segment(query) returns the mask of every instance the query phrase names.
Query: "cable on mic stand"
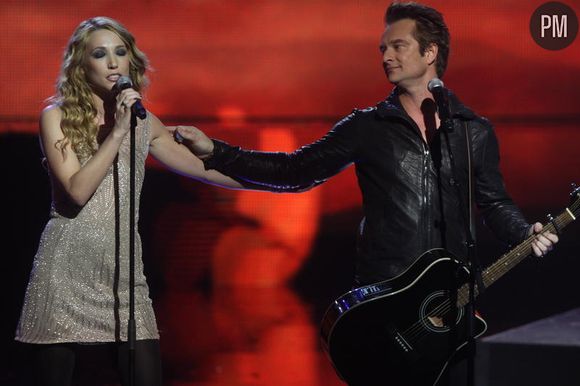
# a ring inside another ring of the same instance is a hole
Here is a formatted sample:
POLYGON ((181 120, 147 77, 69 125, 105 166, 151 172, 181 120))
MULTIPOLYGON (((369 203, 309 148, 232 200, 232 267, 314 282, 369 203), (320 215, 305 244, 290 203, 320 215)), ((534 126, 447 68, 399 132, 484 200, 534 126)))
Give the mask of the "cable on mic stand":
MULTIPOLYGON (((441 123, 440 128, 443 132, 448 152, 452 176, 452 184, 456 190, 460 213, 462 213, 466 237, 467 257, 469 272, 469 300, 466 306, 466 334, 468 369, 467 374, 467 386, 475 385, 475 358, 476 350, 474 333, 475 329, 475 304, 476 290, 480 295, 485 288, 481 275, 481 267, 476 252, 476 244, 472 229, 472 191, 473 187, 472 144, 471 135, 467 124, 463 125, 465 129, 465 145, 467 149, 468 177, 468 184, 467 189, 468 195, 467 202, 461 193, 455 161, 449 139, 449 134, 455 131, 449 101, 449 93, 440 79, 435 78, 428 82, 428 89, 432 94, 436 102, 441 123)), ((457 300, 457 290, 461 287, 457 286, 451 298, 457 300)), ((455 323, 451 321, 451 329, 455 329, 455 323)), ((450 337, 458 336, 452 331, 450 337)), ((452 305, 457 306, 456 301, 452 301, 452 305)), ((461 277, 458 272, 457 277, 461 277)))
POLYGON ((136 333, 135 310, 135 216, 136 212, 135 197, 135 147, 136 127, 137 123, 136 114, 131 113, 130 130, 130 192, 129 196, 130 200, 129 210, 130 214, 129 247, 129 309, 128 332, 129 356, 129 382, 130 386, 135 386, 135 355, 136 333))

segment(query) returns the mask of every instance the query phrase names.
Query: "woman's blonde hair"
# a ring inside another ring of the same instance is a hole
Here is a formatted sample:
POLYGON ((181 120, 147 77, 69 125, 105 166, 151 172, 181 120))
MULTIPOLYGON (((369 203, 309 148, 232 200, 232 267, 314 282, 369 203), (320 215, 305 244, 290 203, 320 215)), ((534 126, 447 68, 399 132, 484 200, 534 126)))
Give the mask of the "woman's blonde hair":
POLYGON ((68 144, 82 161, 96 153, 98 128, 96 121, 97 111, 93 101, 92 92, 85 73, 86 48, 88 39, 92 32, 103 29, 108 30, 118 35, 128 49, 130 65, 129 75, 133 82, 133 88, 137 91, 141 91, 147 84, 145 73, 148 67, 148 58, 137 47, 133 35, 123 26, 119 22, 107 17, 95 17, 81 22, 72 35, 65 50, 60 74, 56 87, 56 94, 49 101, 55 104, 62 110, 61 128, 65 137, 55 144, 62 151, 68 144))

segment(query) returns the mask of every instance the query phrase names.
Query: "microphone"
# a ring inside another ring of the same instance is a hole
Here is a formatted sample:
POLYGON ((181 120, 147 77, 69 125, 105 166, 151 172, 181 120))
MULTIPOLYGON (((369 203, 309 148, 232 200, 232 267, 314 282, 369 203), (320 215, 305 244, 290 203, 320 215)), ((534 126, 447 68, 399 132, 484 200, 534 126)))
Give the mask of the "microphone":
MULTIPOLYGON (((120 76, 116 82, 114 88, 118 92, 128 88, 133 88, 133 83, 130 77, 126 76, 120 76)), ((140 100, 137 100, 132 106, 132 111, 138 118, 142 119, 146 119, 146 111, 142 104, 140 100)))
MULTIPOLYGON (((428 89, 432 94, 436 103, 438 109, 439 117, 442 122, 449 120, 451 117, 450 106, 449 108, 448 90, 444 87, 444 83, 438 78, 434 78, 428 82, 428 89)), ((451 124, 447 126, 452 127, 451 124)))

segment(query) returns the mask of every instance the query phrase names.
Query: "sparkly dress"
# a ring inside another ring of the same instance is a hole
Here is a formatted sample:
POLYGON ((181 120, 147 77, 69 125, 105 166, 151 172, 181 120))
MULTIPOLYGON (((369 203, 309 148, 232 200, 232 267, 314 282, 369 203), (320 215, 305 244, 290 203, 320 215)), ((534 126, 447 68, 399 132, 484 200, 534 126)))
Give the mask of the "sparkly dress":
MULTIPOLYGON (((126 341, 129 301, 129 191, 130 135, 126 135, 119 150, 117 166, 111 166, 101 184, 85 206, 75 208, 56 202, 54 193, 49 220, 42 234, 27 289, 24 303, 16 334, 16 340, 29 343, 94 342, 126 341), (117 198, 119 205, 114 205, 117 198)), ((156 323, 148 288, 143 271, 141 241, 136 229, 135 237, 135 317, 137 328, 137 339, 159 339, 156 323)), ((138 207, 150 137, 149 118, 143 121, 139 120, 136 130, 135 195, 138 207)), ((138 217, 136 213, 135 226, 137 227, 138 217)))

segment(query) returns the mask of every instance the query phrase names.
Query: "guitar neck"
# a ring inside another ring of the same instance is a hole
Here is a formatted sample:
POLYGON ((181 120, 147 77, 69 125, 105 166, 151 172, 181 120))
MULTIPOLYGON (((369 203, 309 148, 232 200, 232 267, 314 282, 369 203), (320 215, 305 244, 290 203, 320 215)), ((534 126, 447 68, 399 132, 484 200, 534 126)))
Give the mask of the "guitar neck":
MULTIPOLYGON (((532 247, 532 243, 536 236, 532 235, 526 239, 510 251, 505 254, 494 263, 482 271, 482 279, 484 287, 487 288, 494 283, 522 261, 533 253, 532 247)), ((543 231, 554 233, 559 233, 568 225, 576 219, 573 213, 579 208, 572 208, 573 210, 566 208, 560 215, 544 225, 543 231)), ((458 291, 458 307, 464 307, 469 301, 469 285, 465 283, 458 291)), ((475 291, 475 297, 480 292, 476 286, 475 291)))

